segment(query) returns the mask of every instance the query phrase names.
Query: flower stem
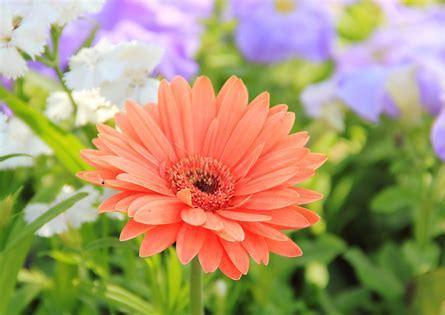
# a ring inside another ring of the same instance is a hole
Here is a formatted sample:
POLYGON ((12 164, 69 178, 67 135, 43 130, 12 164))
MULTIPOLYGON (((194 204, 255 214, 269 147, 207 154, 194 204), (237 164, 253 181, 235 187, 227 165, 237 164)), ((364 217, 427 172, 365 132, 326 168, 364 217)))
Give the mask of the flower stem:
POLYGON ((191 264, 190 287, 190 303, 191 315, 204 315, 203 300, 202 276, 201 268, 197 258, 192 260, 191 264))

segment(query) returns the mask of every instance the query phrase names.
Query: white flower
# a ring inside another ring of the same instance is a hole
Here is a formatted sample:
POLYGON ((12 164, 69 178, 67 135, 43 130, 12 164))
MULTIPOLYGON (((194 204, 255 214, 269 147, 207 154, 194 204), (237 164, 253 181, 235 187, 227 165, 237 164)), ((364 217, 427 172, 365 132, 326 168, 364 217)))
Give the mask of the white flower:
POLYGON ((110 81, 118 79, 122 74, 124 69, 124 65, 118 58, 115 47, 106 41, 101 41, 94 47, 81 49, 77 54, 71 57, 69 65, 71 69, 65 75, 64 79, 68 87, 74 90, 82 90, 95 88, 105 81, 110 81))
POLYGON ((307 114, 311 117, 322 119, 327 122, 330 126, 339 131, 344 130, 344 123, 342 105, 338 99, 336 93, 336 84, 334 80, 332 80, 308 86, 301 94, 301 100, 307 114))
POLYGON ((63 25, 72 21, 86 14, 91 13, 96 13, 100 11, 104 4, 106 0, 46 0, 45 2, 48 9, 48 14, 51 14, 52 21, 60 25, 63 25))
POLYGON ((48 37, 49 20, 33 11, 31 5, 27 5, 29 1, 17 4, 15 1, 8 1, 2 0, 0 4, 1 19, 0 20, 0 73, 6 77, 14 79, 23 75, 27 70, 27 63, 21 55, 22 51, 32 58, 42 53, 48 37))
MULTIPOLYGON (((72 94, 73 98, 77 106, 77 114, 75 118, 75 126, 83 126, 89 123, 95 124, 104 122, 112 118, 119 110, 117 107, 109 102, 100 95, 97 89, 91 89, 93 90, 75 91, 72 94)), ((58 91, 60 92, 55 92, 50 95, 47 100, 46 115, 52 120, 56 122, 69 119, 73 114, 73 107, 67 93, 58 91)))
POLYGON ((80 192, 87 192, 89 196, 87 196, 76 203, 64 212, 52 220, 48 222, 37 231, 36 234, 42 237, 50 237, 54 235, 63 233, 67 231, 71 228, 76 229, 80 227, 83 223, 96 221, 98 215, 95 206, 95 204, 99 195, 99 192, 91 186, 85 186, 79 190, 75 191, 73 187, 64 185, 60 193, 52 203, 34 203, 27 205, 24 211, 24 218, 27 223, 30 223, 34 221, 40 216, 54 206, 72 196, 80 192))
POLYGON ((126 99, 132 99, 141 104, 157 101, 157 92, 159 85, 159 81, 150 77, 150 75, 154 69, 159 63, 164 53, 163 48, 159 46, 135 41, 119 44, 116 48, 117 53, 121 62, 125 65, 123 74, 119 79, 114 81, 104 82, 100 87, 101 94, 117 105, 122 106, 126 99))
MULTIPOLYGON (((36 136, 29 128, 29 127, 16 117, 8 118, 0 112, 0 156, 3 156, 11 154, 26 154, 35 157, 44 154, 48 155, 52 153, 51 149, 36 136)), ((8 159, 0 162, 0 169, 6 169, 11 168, 33 166, 33 159, 26 156, 21 156, 8 159)))
POLYGON ((134 41, 113 45, 106 42, 102 42, 92 48, 87 48, 83 49, 75 56, 70 60, 70 71, 65 74, 65 81, 70 88, 77 90, 99 88, 100 94, 113 103, 121 107, 125 100, 130 98, 141 104, 145 104, 151 102, 156 102, 157 98, 157 92, 159 85, 159 81, 150 77, 153 70, 159 63, 165 51, 160 46, 134 41))

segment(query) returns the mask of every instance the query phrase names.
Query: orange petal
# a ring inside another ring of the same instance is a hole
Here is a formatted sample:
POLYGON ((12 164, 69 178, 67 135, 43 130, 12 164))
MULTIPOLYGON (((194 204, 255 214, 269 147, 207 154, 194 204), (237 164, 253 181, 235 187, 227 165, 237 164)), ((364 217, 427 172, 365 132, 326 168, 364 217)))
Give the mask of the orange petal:
POLYGON ((266 214, 270 216, 271 220, 266 223, 276 225, 286 227, 286 229, 292 228, 293 229, 298 229, 307 227, 311 225, 308 219, 302 214, 296 210, 297 206, 291 206, 283 208, 272 210, 265 211, 261 212, 266 214))
POLYGON ((208 212, 206 221, 203 226, 204 228, 215 231, 221 231, 224 229, 224 225, 223 222, 220 218, 220 217, 210 212, 208 212))
POLYGON ((288 239, 288 237, 284 234, 276 229, 264 223, 254 222, 251 222, 247 223, 243 223, 242 226, 248 231, 254 234, 255 234, 279 241, 284 241, 288 239))
POLYGON ((194 116, 193 128, 195 140, 196 152, 201 152, 205 136, 207 133, 211 121, 215 118, 216 112, 215 99, 215 95, 212 84, 208 78, 203 76, 199 76, 196 80, 193 86, 192 91, 192 104, 194 116))
POLYGON ((131 196, 134 194, 131 192, 121 192, 119 193, 114 195, 109 198, 100 204, 98 208, 100 213, 108 212, 109 211, 114 212, 112 211, 117 211, 115 208, 116 204, 121 200, 129 196, 131 196))
POLYGON ((244 240, 244 231, 240 224, 236 222, 219 217, 222 222, 223 222, 224 228, 220 231, 218 233, 219 236, 224 239, 228 241, 235 242, 239 242, 244 240))
POLYGON ((243 211, 239 209, 235 209, 233 210, 221 210, 215 211, 221 216, 234 221, 256 222, 268 221, 271 219, 269 216, 261 214, 256 214, 253 212, 241 212, 243 211))
POLYGON ((186 208, 181 211, 181 217, 183 221, 191 225, 196 226, 200 226, 204 224, 206 222, 207 218, 206 212, 200 208, 186 208))
POLYGON ((269 94, 265 92, 255 98, 248 107, 246 112, 236 126, 229 138, 222 154, 221 159, 223 161, 229 166, 237 165, 237 163, 244 155, 248 151, 249 147, 257 137, 262 128, 267 117, 269 104, 269 94))
POLYGON ((316 223, 320 220, 320 217, 314 212, 309 210, 302 207, 295 206, 294 208, 302 215, 308 220, 311 225, 315 224, 316 223))
POLYGON ((243 206, 243 208, 250 209, 266 210, 282 208, 290 205, 298 203, 299 194, 295 190, 290 187, 284 186, 276 187, 263 191, 253 194, 250 198, 243 206))
POLYGON ((299 198, 298 199, 297 204, 306 204, 314 202, 322 199, 323 195, 315 191, 310 190, 305 188, 298 187, 294 187, 291 189, 293 189, 299 194, 299 198))
POLYGON ((144 257, 153 255, 161 252, 168 247, 172 245, 175 241, 177 237, 180 224, 171 224, 169 225, 165 225, 157 226, 147 232, 144 238, 139 251, 139 256, 144 257))
POLYGON ((162 204, 158 203, 155 207, 153 204, 149 204, 143 207, 137 211, 134 217, 135 221, 142 223, 154 225, 161 224, 168 224, 175 223, 181 221, 180 213, 183 206, 180 202, 168 200, 165 200, 162 204))
POLYGON ((207 235, 204 244, 201 248, 198 255, 199 260, 203 270, 205 273, 213 272, 217 269, 220 264, 224 251, 217 237, 212 233, 207 233, 207 235))
POLYGON ((225 253, 222 257, 221 262, 219 266, 220 271, 223 273, 228 277, 233 280, 238 280, 241 278, 242 274, 235 266, 231 261, 225 253))
POLYGON ((184 189, 182 189, 176 193, 177 198, 181 201, 190 206, 194 206, 192 204, 192 197, 190 189, 186 188, 184 189))
POLYGON ((269 251, 266 242, 264 238, 258 235, 246 232, 244 241, 241 243, 247 252, 253 259, 259 265, 262 261, 267 266, 269 259, 269 251))
POLYGON ((302 252, 298 245, 296 244, 289 238, 288 240, 284 241, 279 241, 268 239, 265 240, 270 251, 279 255, 287 257, 295 257, 302 256, 302 252))
POLYGON ((164 204, 164 202, 170 202, 176 199, 173 199, 160 194, 143 194, 143 195, 134 200, 129 206, 128 208, 128 212, 127 212, 129 217, 134 217, 134 216, 138 210, 145 206, 151 205, 155 207, 159 206, 164 204))
POLYGON ((187 264, 197 255, 201 248, 203 244, 207 234, 207 230, 197 227, 191 226, 187 224, 183 224, 178 233, 176 245, 177 255, 179 259, 182 264, 187 264))
POLYGON ((244 157, 243 160, 234 167, 232 172, 234 176, 235 180, 237 180, 244 177, 250 171, 257 161, 261 155, 264 147, 264 143, 257 146, 244 157))
POLYGON ((117 211, 126 212, 128 211, 129 206, 133 201, 142 196, 146 194, 140 193, 136 193, 138 194, 133 194, 122 199, 116 203, 115 208, 117 211))
POLYGON ((301 167, 316 169, 318 168, 326 162, 327 158, 328 157, 324 154, 318 153, 310 153, 300 162, 301 167))
POLYGON ((132 219, 130 219, 126 224, 122 230, 120 234, 119 240, 121 241, 125 241, 131 239, 132 239, 140 235, 149 231, 149 230, 154 228, 155 227, 149 225, 143 224, 137 222, 132 219))
POLYGON ((223 246, 227 255, 232 262, 241 273, 246 274, 248 274, 247 273, 249 269, 249 256, 245 250, 240 243, 236 242, 229 242, 223 239, 221 239, 221 243, 223 246))

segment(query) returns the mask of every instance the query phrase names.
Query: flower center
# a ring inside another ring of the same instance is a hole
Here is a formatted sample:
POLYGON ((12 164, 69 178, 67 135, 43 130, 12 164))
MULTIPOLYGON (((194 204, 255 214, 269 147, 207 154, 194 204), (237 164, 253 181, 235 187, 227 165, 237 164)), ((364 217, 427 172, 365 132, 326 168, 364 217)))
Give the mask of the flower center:
POLYGON ((172 166, 167 172, 168 179, 172 190, 176 193, 183 189, 190 189, 192 196, 192 204, 205 210, 210 211, 222 209, 228 206, 234 194, 235 185, 234 180, 229 168, 218 160, 210 157, 190 156, 182 159, 172 166))
POLYGON ((285 13, 289 13, 295 10, 296 5, 294 1, 295 0, 275 0, 275 7, 278 12, 285 13))

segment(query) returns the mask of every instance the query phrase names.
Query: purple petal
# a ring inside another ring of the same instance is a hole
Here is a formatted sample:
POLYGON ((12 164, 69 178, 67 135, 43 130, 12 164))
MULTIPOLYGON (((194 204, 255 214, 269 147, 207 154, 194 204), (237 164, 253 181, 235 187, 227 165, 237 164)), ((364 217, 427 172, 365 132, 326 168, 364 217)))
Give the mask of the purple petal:
POLYGON ((431 135, 431 141, 433 145, 433 147, 436 152, 436 153, 441 160, 445 161, 445 109, 441 109, 443 110, 437 118, 432 128, 431 135))
POLYGON ((371 67, 353 72, 342 77, 339 84, 338 96, 345 102, 345 104, 363 118, 373 122, 377 121, 384 110, 385 100, 385 79, 387 74, 385 70, 380 67, 372 66, 371 67))

